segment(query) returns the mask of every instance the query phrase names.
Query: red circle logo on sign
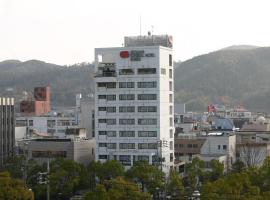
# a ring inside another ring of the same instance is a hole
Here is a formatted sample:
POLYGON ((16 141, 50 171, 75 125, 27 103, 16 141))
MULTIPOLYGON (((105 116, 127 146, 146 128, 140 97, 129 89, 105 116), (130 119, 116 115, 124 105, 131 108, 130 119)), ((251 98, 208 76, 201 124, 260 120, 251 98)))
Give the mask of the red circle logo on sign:
POLYGON ((128 58, 129 56, 129 52, 127 51, 121 51, 120 53, 120 57, 123 58, 128 58))

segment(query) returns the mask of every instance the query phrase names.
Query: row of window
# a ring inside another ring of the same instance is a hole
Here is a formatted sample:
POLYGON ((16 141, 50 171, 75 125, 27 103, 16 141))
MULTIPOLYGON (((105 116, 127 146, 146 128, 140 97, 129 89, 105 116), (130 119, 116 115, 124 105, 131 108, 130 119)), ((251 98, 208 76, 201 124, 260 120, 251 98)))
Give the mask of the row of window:
MULTIPOLYGON (((155 94, 138 94, 137 96, 137 100, 157 100, 157 95, 155 94)), ((119 100, 135 100, 135 95, 133 94, 120 94, 119 96, 119 100)), ((115 101, 116 99, 116 95, 98 95, 98 99, 103 99, 109 101, 115 101)))
MULTIPOLYGON (((137 96, 137 100, 157 100, 157 95, 155 94, 138 94, 137 96)), ((102 100, 103 98, 103 100, 112 101, 116 101, 116 95, 98 95, 98 99, 102 100)), ((119 96, 119 100, 135 100, 135 95, 133 94, 120 94, 119 96)), ((169 94, 169 102, 172 103, 173 101, 173 95, 171 94, 169 94)))
MULTIPOLYGON (((138 131, 138 137, 157 137, 157 131, 138 131)), ((102 136, 112 137, 116 137, 117 135, 117 131, 98 131, 99 136, 100 136, 104 135, 102 136)), ((135 137, 135 131, 119 131, 119 137, 135 137)))
MULTIPOLYGON (((157 123, 157 119, 153 118, 150 118, 146 119, 138 119, 137 121, 138 125, 156 125, 157 123)), ((135 119, 119 119, 119 124, 122 125, 135 125, 135 119)), ((98 123, 106 123, 108 125, 115 125, 116 123, 116 119, 98 119, 98 123)))
MULTIPOLYGON (((138 112, 157 112, 157 106, 138 106, 137 109, 138 112)), ((119 112, 122 113, 130 113, 135 112, 135 106, 119 106, 119 112)), ((99 112, 100 111, 104 111, 108 113, 116 113, 116 107, 98 107, 99 112)))
MULTIPOLYGON (((137 82, 137 88, 155 88, 157 87, 157 83, 156 81, 152 81, 150 82, 137 82)), ((99 82, 98 85, 98 87, 112 88, 116 88, 116 82, 99 82)), ((133 82, 119 82, 119 88, 135 88, 135 83, 133 82)), ((172 91, 173 89, 173 85, 171 80, 169 83, 169 90, 172 91)))
MULTIPOLYGON (((156 74, 157 72, 156 68, 141 68, 137 69, 137 74, 139 75, 152 74, 156 74)), ((135 70, 130 68, 128 69, 120 69, 119 71, 119 75, 133 75, 135 74, 135 70)), ((165 68, 161 68, 161 73, 162 75, 166 75, 166 70, 165 68)), ((169 78, 172 78, 172 69, 169 69, 169 78)))
MULTIPOLYGON (((183 144, 175 144, 175 146, 174 144, 175 148, 186 148, 184 147, 189 148, 198 148, 199 146, 199 144, 185 144, 187 145, 183 144)), ((202 147, 202 144, 201 145, 202 147)))
MULTIPOLYGON (((137 149, 157 149, 157 143, 138 143, 138 145, 137 149)), ((134 143, 119 143, 119 149, 135 149, 136 144, 134 143)), ((117 143, 99 143, 98 146, 101 147, 106 147, 108 149, 116 149, 117 147, 117 143)))

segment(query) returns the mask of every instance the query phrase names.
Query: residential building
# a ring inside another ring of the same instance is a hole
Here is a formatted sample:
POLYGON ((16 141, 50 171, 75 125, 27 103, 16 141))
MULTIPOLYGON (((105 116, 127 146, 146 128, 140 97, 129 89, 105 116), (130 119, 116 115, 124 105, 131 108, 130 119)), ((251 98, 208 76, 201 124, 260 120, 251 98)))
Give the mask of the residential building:
POLYGON ((206 140, 203 145, 201 149, 200 158, 206 162, 206 168, 210 166, 209 164, 212 159, 215 159, 219 161, 224 165, 225 171, 229 169, 231 166, 234 161, 235 163, 236 157, 236 136, 234 133, 226 132, 214 132, 208 134, 206 140))
POLYGON ((173 166, 174 156, 174 101, 173 62, 171 37, 166 35, 159 36, 151 35, 146 36, 125 37, 125 43, 124 47, 109 48, 95 48, 95 135, 97 143, 96 160, 104 162, 109 159, 114 159, 119 161, 127 168, 133 165, 134 161, 145 160, 152 164, 158 164, 166 173, 173 166))
POLYGON ((14 98, 10 98, 0 97, 0 168, 2 168, 5 164, 7 158, 12 157, 15 153, 15 133, 14 112, 14 98))

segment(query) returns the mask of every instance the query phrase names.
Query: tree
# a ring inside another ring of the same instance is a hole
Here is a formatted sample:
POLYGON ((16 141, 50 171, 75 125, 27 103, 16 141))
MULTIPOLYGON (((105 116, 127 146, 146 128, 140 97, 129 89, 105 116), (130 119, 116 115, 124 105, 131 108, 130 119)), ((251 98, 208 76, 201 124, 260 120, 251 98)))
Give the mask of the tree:
POLYGON ((224 165, 217 160, 214 159, 210 161, 211 172, 210 170, 209 175, 209 177, 211 181, 213 181, 217 180, 223 176, 224 170, 224 165))
POLYGON ((108 180, 115 178, 119 176, 123 176, 124 174, 124 169, 123 167, 118 161, 114 160, 110 160, 106 162, 101 164, 102 165, 97 165, 97 175, 100 179, 101 181, 108 180))
POLYGON ((51 197, 56 198, 61 192, 62 198, 69 198, 74 193, 76 189, 78 189, 80 182, 80 178, 81 166, 77 163, 71 160, 59 159, 57 159, 51 162, 51 169, 50 173, 49 178, 51 189, 51 197))
POLYGON ((90 192, 85 195, 85 200, 109 200, 109 197, 104 185, 100 184, 98 184, 94 190, 95 191, 90 192))
POLYGON ((142 187, 142 191, 145 191, 145 187, 151 194, 155 194, 157 192, 157 188, 160 190, 164 190, 164 186, 165 186, 164 180, 165 174, 155 167, 156 166, 149 165, 149 163, 145 161, 137 161, 139 162, 135 162, 133 166, 126 172, 126 176, 128 179, 133 181, 137 183, 140 183, 142 187))
POLYGON ((245 144, 241 144, 237 146, 239 146, 238 149, 240 155, 240 159, 247 167, 254 166, 260 166, 264 163, 263 162, 267 155, 267 144, 261 143, 247 143, 245 144))
POLYGON ((141 192, 137 184, 127 181, 122 177, 117 177, 117 178, 103 182, 103 184, 98 184, 96 188, 93 192, 89 192, 84 199, 89 200, 127 200, 125 199, 132 200, 150 200, 151 198, 150 194, 149 194, 145 192, 141 192))
POLYGON ((177 199, 180 198, 184 191, 184 187, 182 182, 182 178, 179 176, 175 170, 171 170, 169 175, 169 179, 167 185, 167 191, 170 196, 172 196, 173 199, 177 199))
POLYGON ((187 176, 187 184, 192 190, 196 189, 197 186, 199 182, 200 176, 201 178, 204 174, 203 167, 204 169, 204 161, 203 161, 198 158, 194 158, 190 164, 189 162, 186 166, 186 168, 185 172, 187 176))
POLYGON ((232 172, 237 172, 238 173, 242 172, 245 168, 245 164, 240 160, 236 160, 232 165, 232 172))
POLYGON ((33 200, 34 198, 33 192, 27 188, 21 180, 11 178, 9 173, 7 172, 0 172, 0 199, 11 200, 33 200))

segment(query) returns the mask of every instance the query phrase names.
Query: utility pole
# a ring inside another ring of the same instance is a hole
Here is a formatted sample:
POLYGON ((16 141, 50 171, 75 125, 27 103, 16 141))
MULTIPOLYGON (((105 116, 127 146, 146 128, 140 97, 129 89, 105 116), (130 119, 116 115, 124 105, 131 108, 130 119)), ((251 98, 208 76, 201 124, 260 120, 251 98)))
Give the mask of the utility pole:
POLYGON ((50 189, 49 178, 48 178, 50 171, 50 158, 48 158, 47 161, 47 200, 50 200, 50 189))

